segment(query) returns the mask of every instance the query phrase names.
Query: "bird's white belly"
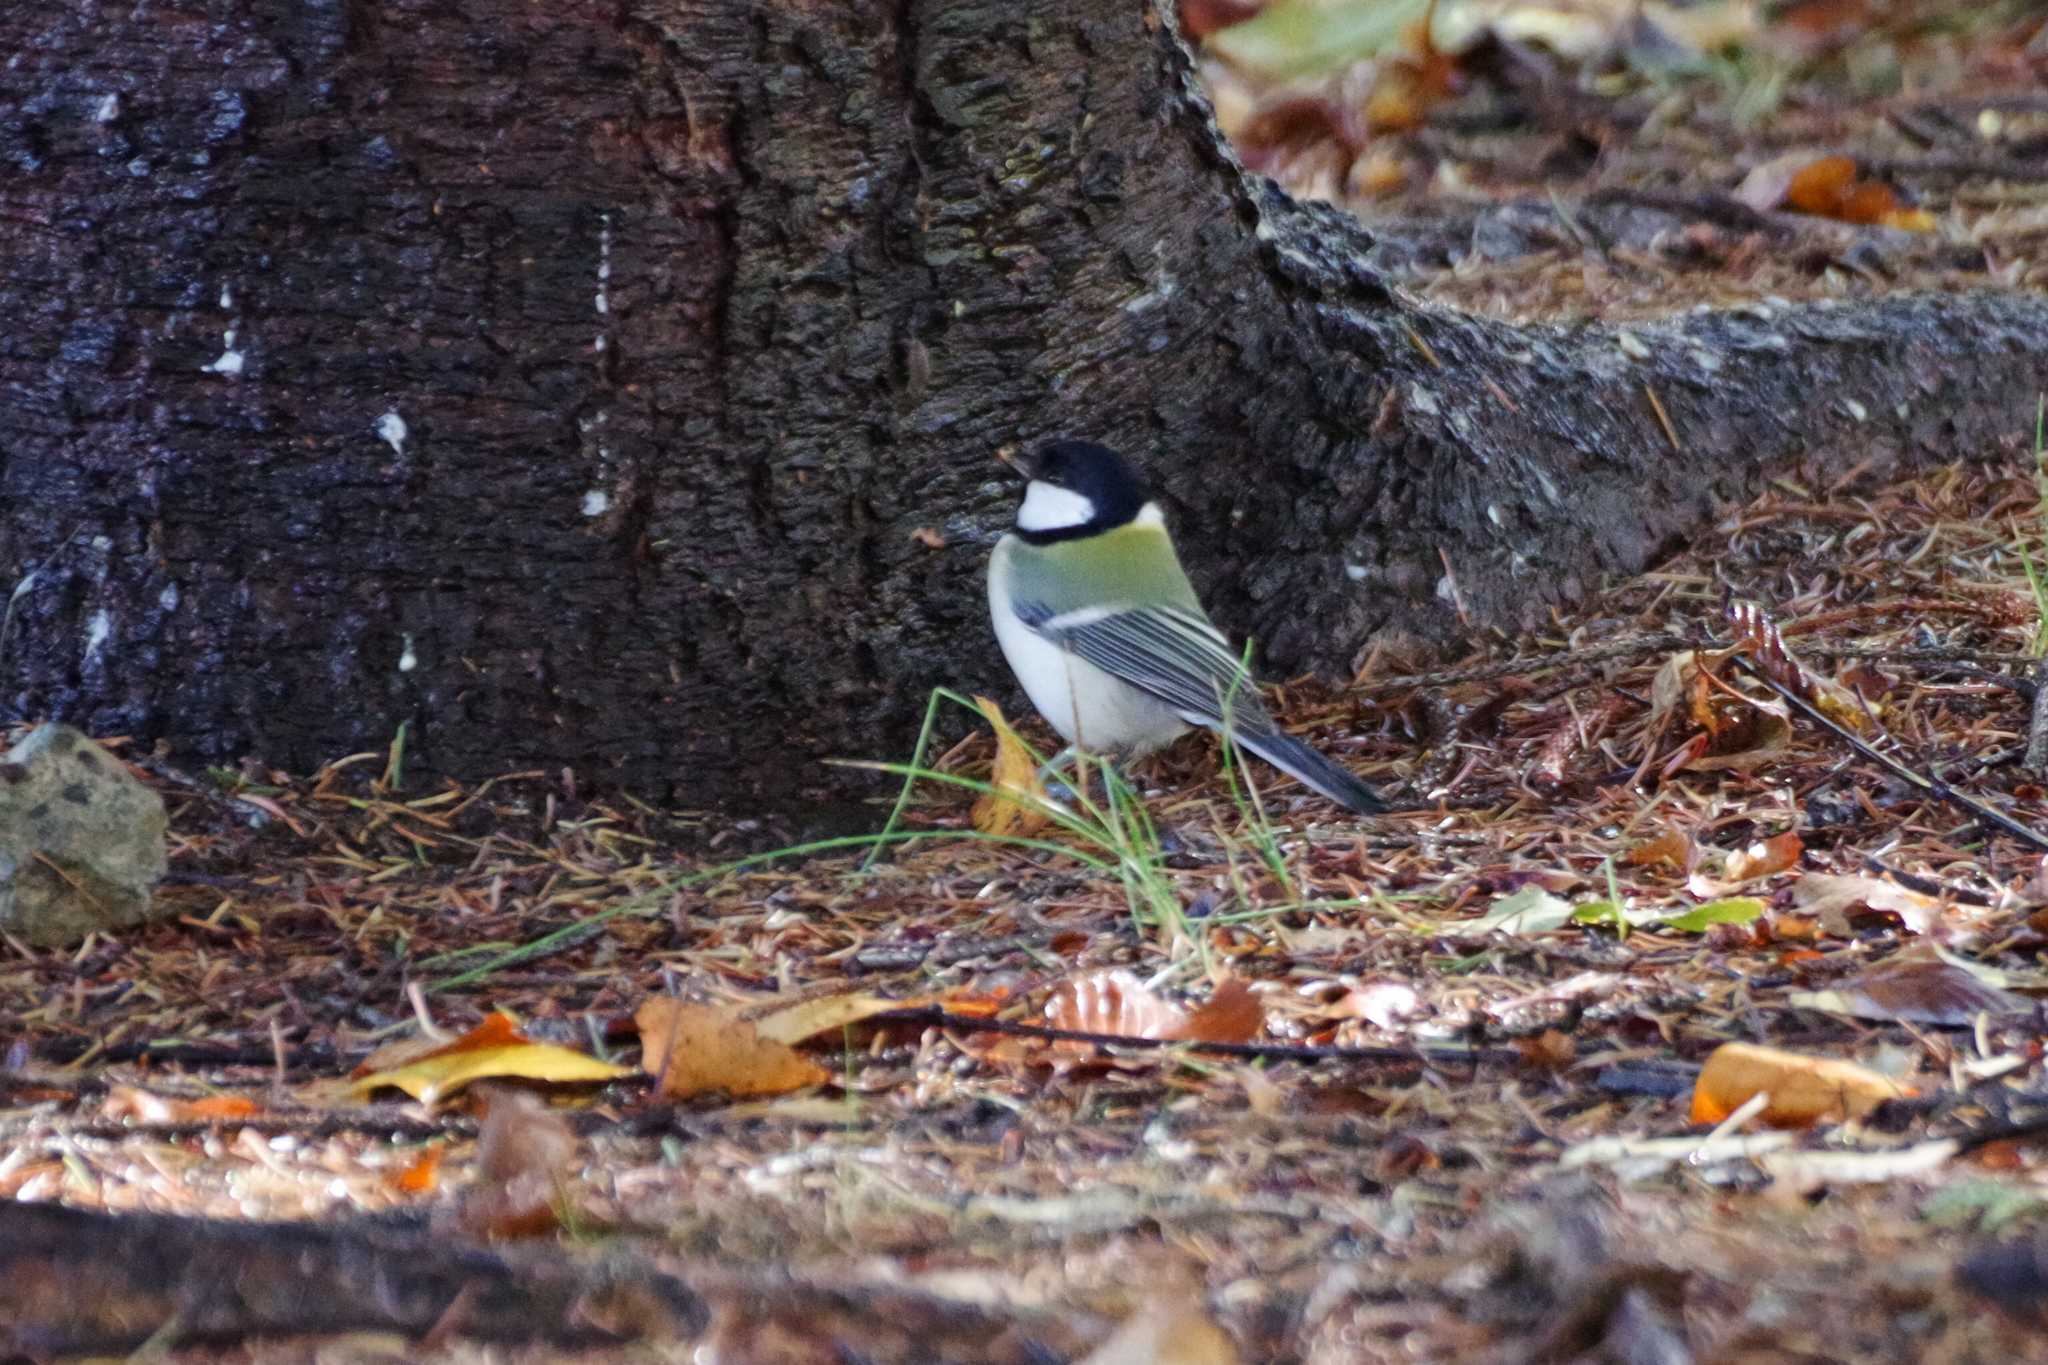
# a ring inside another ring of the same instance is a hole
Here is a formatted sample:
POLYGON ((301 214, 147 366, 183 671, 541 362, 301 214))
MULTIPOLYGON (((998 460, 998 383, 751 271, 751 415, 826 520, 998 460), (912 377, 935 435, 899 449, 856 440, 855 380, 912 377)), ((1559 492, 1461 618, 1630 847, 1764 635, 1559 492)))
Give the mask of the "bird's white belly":
POLYGON ((1168 704, 1065 650, 1029 628, 1001 600, 991 600, 993 624, 1003 653, 1033 704, 1067 743, 1086 749, 1137 756, 1166 744, 1190 727, 1168 704))

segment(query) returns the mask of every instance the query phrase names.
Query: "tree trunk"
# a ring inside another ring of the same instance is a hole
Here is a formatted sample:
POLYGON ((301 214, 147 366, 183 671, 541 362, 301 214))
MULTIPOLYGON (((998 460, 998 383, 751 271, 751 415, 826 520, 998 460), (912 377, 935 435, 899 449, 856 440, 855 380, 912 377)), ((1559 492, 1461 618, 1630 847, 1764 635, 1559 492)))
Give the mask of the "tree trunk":
POLYGON ((1635 570, 1768 474, 1981 450, 2019 438, 2048 374, 2048 306, 2033 296, 1900 297, 1864 306, 1759 306, 1641 326, 1512 326, 1405 304, 1360 265, 1361 230, 1240 174, 1193 86, 1171 13, 1133 1, 839 3, 201 0, 183 9, 67 2, 0 6, 0 292, 0 565, 24 577, 0 673, 0 711, 161 739, 210 761, 252 752, 294 768, 386 742, 406 722, 413 762, 461 776, 559 764, 684 804, 793 805, 846 791, 824 756, 901 756, 930 686, 1008 687, 980 598, 986 543, 1010 504, 993 450, 1066 432, 1123 446, 1153 468, 1219 622, 1259 639, 1268 672, 1343 671, 1377 633, 1433 639, 1533 621, 1607 572, 1635 570))

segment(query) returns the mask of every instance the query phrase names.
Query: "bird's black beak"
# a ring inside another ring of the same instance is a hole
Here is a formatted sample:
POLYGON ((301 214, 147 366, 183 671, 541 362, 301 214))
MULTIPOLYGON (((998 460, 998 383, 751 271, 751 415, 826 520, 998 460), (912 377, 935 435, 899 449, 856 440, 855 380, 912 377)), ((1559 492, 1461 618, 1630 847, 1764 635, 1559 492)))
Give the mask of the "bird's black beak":
POLYGON ((1031 459, 1027 454, 1012 446, 999 447, 994 453, 995 458, 1022 479, 1029 480, 1035 477, 1031 459))

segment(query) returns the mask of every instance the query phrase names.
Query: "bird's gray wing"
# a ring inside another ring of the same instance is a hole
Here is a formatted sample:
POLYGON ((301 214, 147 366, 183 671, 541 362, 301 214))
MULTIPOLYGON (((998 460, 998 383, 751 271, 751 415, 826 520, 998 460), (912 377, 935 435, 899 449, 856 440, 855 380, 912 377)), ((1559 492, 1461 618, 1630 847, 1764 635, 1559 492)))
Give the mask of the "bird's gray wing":
POLYGON ((1249 738, 1276 733, 1256 687, 1222 635, 1202 615, 1172 606, 1092 608, 1056 615, 1041 606, 1023 604, 1016 613, 1033 630, 1095 666, 1167 702, 1193 724, 1221 726, 1227 709, 1233 731, 1249 738))
POLYGON ((1082 609, 1058 615, 1041 605, 1021 604, 1016 613, 1033 630, 1095 666, 1165 701, 1190 722, 1221 730, 1227 710, 1229 733, 1244 747, 1328 797, 1362 814, 1387 809, 1379 795, 1345 768, 1278 729, 1238 656, 1231 652, 1225 639, 1200 613, 1169 606, 1082 609))

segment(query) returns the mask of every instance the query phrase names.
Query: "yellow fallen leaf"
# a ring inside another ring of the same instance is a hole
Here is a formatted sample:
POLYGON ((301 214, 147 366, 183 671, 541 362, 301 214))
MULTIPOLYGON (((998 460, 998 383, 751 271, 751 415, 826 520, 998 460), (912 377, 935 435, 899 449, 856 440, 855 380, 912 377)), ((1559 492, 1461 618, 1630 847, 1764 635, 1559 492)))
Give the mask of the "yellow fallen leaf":
POLYGON ((838 1030, 876 1015, 895 1010, 915 1007, 925 1002, 913 999, 893 999, 862 993, 842 993, 814 997, 772 1009, 747 1020, 761 1039, 791 1045, 838 1030))
POLYGON ((971 810, 972 827, 983 833, 1012 837, 1029 837, 1046 827, 1050 818, 1042 807, 1046 797, 1035 757, 1006 721, 999 706, 987 697, 975 696, 975 703, 992 725, 998 744, 990 783, 997 790, 979 795, 971 810))
POLYGON ((1769 1096, 1759 1117, 1775 1127, 1808 1127, 1821 1121, 1863 1117, 1887 1100, 1909 1097, 1916 1091, 1877 1072, 1850 1062, 1815 1057, 1743 1043, 1726 1043, 1711 1053, 1697 1078, 1691 1106, 1691 1120, 1696 1123, 1717 1123, 1761 1092, 1769 1096))
POLYGON ((519 1033, 509 1016, 496 1012, 461 1037, 395 1067, 352 1077, 348 1089, 359 1098, 386 1087, 399 1089, 430 1105, 483 1078, 510 1078, 554 1082, 587 1082, 608 1080, 631 1074, 630 1070, 561 1046, 533 1042, 519 1033))
POLYGON ((657 1078, 658 1093, 665 1098, 682 1098, 709 1091, 721 1091, 734 1096, 772 1095, 820 1084, 830 1078, 824 1069, 781 1041, 763 1037, 756 1026, 727 1009, 688 1002, 672 997, 651 997, 635 1012, 635 1023, 641 1033, 643 1070, 657 1078))

